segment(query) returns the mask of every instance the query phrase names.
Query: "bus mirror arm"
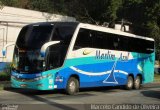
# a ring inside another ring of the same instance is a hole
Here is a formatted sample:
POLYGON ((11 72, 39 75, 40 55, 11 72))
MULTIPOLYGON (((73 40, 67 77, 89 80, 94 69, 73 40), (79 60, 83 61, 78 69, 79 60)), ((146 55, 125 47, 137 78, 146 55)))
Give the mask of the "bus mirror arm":
POLYGON ((60 43, 60 41, 51 41, 47 43, 46 43, 42 46, 40 51, 41 57, 45 57, 46 51, 49 46, 60 43))
POLYGON ((3 57, 7 57, 6 56, 7 50, 6 52, 7 48, 8 47, 16 44, 14 43, 9 43, 7 44, 3 47, 2 52, 3 57))

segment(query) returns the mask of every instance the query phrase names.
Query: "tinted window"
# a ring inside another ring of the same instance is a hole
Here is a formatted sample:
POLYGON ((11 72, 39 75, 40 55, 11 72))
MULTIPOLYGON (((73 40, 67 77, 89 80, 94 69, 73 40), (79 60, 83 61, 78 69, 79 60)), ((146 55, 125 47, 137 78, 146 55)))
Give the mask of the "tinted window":
POLYGON ((154 50, 154 41, 150 41, 137 38, 129 38, 128 41, 128 50, 133 52, 146 53, 152 53, 154 50))
POLYGON ((34 47, 35 48, 41 48, 42 45, 48 41, 49 41, 49 37, 50 38, 53 26, 34 26, 32 31, 31 34, 30 38, 28 40, 29 45, 33 44, 35 45, 33 45, 34 47))
POLYGON ((52 41, 57 41, 55 40, 59 41, 63 41, 64 44, 69 45, 70 42, 76 28, 76 25, 56 25, 55 29, 54 30, 53 36, 52 37, 52 41))
POLYGON ((27 37, 27 33, 29 32, 29 27, 27 26, 25 27, 23 27, 19 34, 19 35, 17 39, 17 43, 16 43, 18 47, 23 48, 24 48, 25 44, 24 46, 25 42, 25 38, 27 37))
POLYGON ((60 43, 58 44, 53 45, 48 48, 48 52, 46 53, 48 53, 47 58, 47 69, 52 69, 57 68, 62 66, 64 61, 67 50, 67 47, 64 45, 60 43))
POLYGON ((35 49, 40 49, 42 45, 48 41, 49 41, 53 27, 52 25, 42 25, 38 26, 32 26, 24 27, 20 33, 18 37, 17 44, 19 48, 35 49))
POLYGON ((86 47, 90 48, 88 47, 92 47, 92 34, 90 30, 84 29, 80 29, 79 33, 78 33, 74 48, 75 49, 77 49, 86 47))
POLYGON ((50 40, 55 41, 60 41, 60 43, 52 45, 48 48, 47 63, 47 68, 48 70, 51 69, 57 68, 62 66, 64 62, 65 58, 70 42, 75 30, 77 25, 75 24, 70 24, 72 25, 66 24, 57 24, 54 29, 52 37, 52 39, 50 40))
POLYGON ((118 46, 118 40, 116 36, 103 32, 98 31, 93 33, 97 33, 96 34, 93 38, 94 43, 93 41, 93 47, 95 48, 104 49, 108 49, 115 50, 118 46))
POLYGON ((154 41, 150 41, 142 39, 130 37, 114 34, 103 32, 97 31, 86 29, 80 29, 79 34, 78 32, 77 40, 76 40, 74 49, 80 48, 84 48, 88 47, 92 48, 107 49, 113 50, 128 51, 132 52, 147 53, 152 53, 154 50, 154 41))

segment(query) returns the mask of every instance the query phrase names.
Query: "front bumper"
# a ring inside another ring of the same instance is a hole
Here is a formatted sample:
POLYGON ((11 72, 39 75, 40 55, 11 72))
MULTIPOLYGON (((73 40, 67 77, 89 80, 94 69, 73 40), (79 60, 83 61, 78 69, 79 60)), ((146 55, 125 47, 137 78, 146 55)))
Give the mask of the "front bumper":
POLYGON ((35 78, 31 77, 33 78, 29 77, 32 75, 33 77, 33 74, 29 75, 31 74, 26 75, 25 73, 24 75, 22 74, 16 73, 17 75, 16 77, 15 73, 16 72, 12 72, 11 77, 11 86, 14 88, 26 88, 38 90, 52 90, 56 88, 57 88, 55 84, 54 86, 54 83, 55 75, 51 73, 45 73, 47 72, 42 73, 38 73, 40 74, 34 77, 35 78))

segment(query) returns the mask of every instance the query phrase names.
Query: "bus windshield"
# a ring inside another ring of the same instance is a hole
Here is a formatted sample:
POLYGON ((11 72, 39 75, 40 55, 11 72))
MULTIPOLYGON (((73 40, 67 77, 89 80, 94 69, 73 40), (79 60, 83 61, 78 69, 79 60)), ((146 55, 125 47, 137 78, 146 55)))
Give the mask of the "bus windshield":
POLYGON ((13 61, 13 70, 15 70, 19 71, 23 73, 33 73, 40 72, 46 70, 57 68, 61 66, 62 66, 72 37, 76 27, 76 25, 62 25, 56 24, 58 25, 43 25, 27 26, 22 29, 18 37, 15 48, 14 52, 13 61), (60 41, 60 43, 59 44, 51 45, 47 50, 46 58, 41 58, 40 54, 40 50, 43 45, 50 41, 60 41))
POLYGON ((44 43, 48 42, 50 38, 53 27, 52 25, 44 25, 40 26, 36 25, 35 26, 31 26, 25 27, 23 28, 19 35, 16 43, 19 49, 20 48, 27 49, 29 50, 40 49, 44 43))
POLYGON ((20 50, 16 47, 15 47, 13 59, 12 65, 12 69, 18 71, 18 72, 27 73, 40 72, 44 70, 45 68, 45 63, 43 59, 41 59, 39 50, 35 50, 29 51, 20 50))

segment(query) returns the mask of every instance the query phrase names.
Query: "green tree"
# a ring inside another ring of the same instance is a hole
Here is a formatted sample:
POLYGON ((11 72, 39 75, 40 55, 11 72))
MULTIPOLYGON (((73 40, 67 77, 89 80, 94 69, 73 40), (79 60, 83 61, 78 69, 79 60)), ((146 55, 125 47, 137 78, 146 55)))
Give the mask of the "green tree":
POLYGON ((121 0, 73 0, 67 3, 70 5, 67 5, 68 11, 67 15, 68 14, 75 17, 80 21, 87 22, 95 24, 99 23, 108 22, 114 21, 117 17, 117 11, 121 5, 121 0))
POLYGON ((28 3, 29 7, 28 5, 29 9, 45 12, 51 12, 49 13, 53 12, 54 9, 51 1, 49 0, 29 0, 29 5, 28 3))
POLYGON ((18 0, 0 0, 1 1, 3 5, 12 6, 18 6, 16 5, 18 2, 18 0))
POLYGON ((4 5, 3 4, 0 0, 0 9, 2 9, 4 5))
POLYGON ((156 55, 156 59, 159 59, 160 61, 160 1, 158 0, 154 0, 150 1, 148 0, 144 0, 145 7, 146 11, 145 9, 145 15, 147 19, 146 20, 146 27, 147 27, 149 31, 148 34, 149 36, 154 38, 155 39, 156 55))
POLYGON ((65 14, 67 9, 66 10, 65 0, 53 0, 52 3, 53 8, 54 6, 54 11, 58 13, 65 14))
POLYGON ((123 0, 122 2, 122 6, 118 11, 118 18, 121 19, 125 19, 133 23, 134 24, 142 24, 143 21, 145 21, 144 18, 144 10, 145 12, 144 8, 143 3, 142 1, 144 0, 123 0))

